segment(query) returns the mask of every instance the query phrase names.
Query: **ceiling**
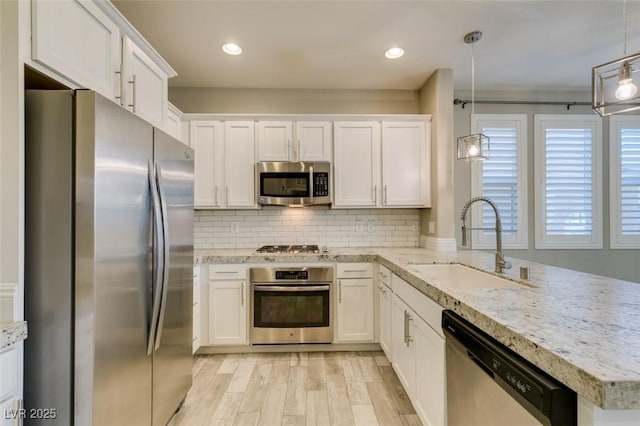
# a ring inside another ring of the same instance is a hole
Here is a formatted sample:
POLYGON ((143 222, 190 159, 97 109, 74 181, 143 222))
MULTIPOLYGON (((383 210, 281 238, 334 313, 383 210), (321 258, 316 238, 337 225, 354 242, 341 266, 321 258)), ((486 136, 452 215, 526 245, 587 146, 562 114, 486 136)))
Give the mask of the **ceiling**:
MULTIPOLYGON (((332 89, 419 89, 435 69, 453 68, 455 90, 470 90, 472 46, 463 42, 466 33, 476 30, 483 31, 483 38, 474 45, 476 90, 525 90, 576 91, 589 90, 592 66, 622 57, 624 52, 623 5, 621 0, 591 1, 543 1, 539 0, 465 1, 364 1, 325 0, 319 1, 290 0, 228 1, 111 0, 115 5, 179 74, 168 83, 173 87, 332 89), (221 45, 229 41, 237 42, 244 51, 238 57, 222 53, 221 45), (389 60, 384 57, 384 50, 394 45, 403 47, 406 53, 401 59, 389 60)), ((640 1, 631 0, 626 4, 627 52, 631 54, 640 51, 640 1)))

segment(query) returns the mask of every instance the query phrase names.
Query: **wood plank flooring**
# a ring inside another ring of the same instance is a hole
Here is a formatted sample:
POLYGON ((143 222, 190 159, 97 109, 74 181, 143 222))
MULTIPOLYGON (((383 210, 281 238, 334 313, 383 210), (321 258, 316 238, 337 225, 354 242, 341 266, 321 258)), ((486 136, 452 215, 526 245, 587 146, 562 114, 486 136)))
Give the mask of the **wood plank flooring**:
POLYGON ((382 352, 312 352, 308 353, 272 353, 203 355, 195 357, 193 384, 182 407, 169 422, 169 426, 186 426, 305 425, 350 425, 355 426, 422 425, 388 360, 382 352))

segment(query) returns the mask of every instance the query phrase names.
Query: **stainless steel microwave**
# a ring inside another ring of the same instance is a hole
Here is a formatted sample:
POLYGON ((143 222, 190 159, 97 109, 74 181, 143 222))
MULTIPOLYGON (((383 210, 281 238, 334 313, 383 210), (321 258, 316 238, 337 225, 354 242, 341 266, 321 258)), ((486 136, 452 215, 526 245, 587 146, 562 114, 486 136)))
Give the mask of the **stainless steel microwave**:
POLYGON ((330 173, 331 167, 329 162, 258 162, 256 166, 257 189, 258 193, 257 200, 260 205, 269 205, 299 206, 329 204, 331 203, 330 189, 331 185, 331 177, 330 173))

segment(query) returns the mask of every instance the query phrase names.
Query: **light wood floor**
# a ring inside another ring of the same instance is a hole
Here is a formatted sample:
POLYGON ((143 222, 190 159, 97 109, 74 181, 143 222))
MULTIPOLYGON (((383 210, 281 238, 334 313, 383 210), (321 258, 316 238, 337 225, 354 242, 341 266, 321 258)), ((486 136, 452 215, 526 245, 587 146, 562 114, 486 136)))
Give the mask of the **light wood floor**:
POLYGON ((193 383, 183 406, 170 422, 170 426, 236 425, 422 425, 388 360, 382 352, 319 352, 315 353, 279 353, 208 355, 197 356, 195 361, 193 383))

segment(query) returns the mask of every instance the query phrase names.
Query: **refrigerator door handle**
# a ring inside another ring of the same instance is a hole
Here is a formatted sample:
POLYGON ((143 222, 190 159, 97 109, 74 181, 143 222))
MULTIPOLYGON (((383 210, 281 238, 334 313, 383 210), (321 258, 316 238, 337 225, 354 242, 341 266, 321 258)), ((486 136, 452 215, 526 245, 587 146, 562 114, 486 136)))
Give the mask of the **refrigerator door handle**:
POLYGON ((149 168, 148 175, 150 191, 152 202, 154 231, 153 229, 154 239, 153 270, 153 304, 147 340, 147 355, 150 356, 153 350, 160 312, 161 296, 162 296, 161 285, 163 278, 161 274, 164 272, 164 249, 163 245, 164 241, 162 233, 163 233, 161 210, 159 196, 155 178, 156 174, 155 168, 151 160, 149 162, 149 168))
POLYGON ((162 243, 163 254, 162 295, 160 306, 160 311, 155 340, 155 350, 159 349, 163 327, 167 301, 169 282, 169 258, 170 254, 169 235, 169 222, 167 204, 162 175, 162 171, 159 164, 156 164, 156 179, 160 202, 162 225, 163 245, 162 243))

